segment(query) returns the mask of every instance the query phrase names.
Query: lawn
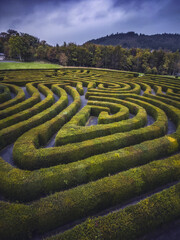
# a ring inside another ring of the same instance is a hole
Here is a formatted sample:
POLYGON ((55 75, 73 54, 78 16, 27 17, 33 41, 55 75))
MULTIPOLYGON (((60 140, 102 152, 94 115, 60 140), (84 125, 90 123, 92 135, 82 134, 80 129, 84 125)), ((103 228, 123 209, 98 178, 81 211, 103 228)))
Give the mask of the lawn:
POLYGON ((40 62, 0 62, 0 70, 17 69, 49 69, 60 68, 61 66, 57 64, 53 64, 40 62))

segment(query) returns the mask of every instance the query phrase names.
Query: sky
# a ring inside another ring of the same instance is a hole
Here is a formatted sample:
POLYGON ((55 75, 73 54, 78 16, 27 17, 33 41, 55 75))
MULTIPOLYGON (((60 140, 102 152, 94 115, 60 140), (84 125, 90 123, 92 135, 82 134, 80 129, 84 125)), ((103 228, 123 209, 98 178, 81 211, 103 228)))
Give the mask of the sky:
POLYGON ((51 45, 73 42, 77 44, 82 44, 86 41, 119 32, 119 33, 133 31, 137 33, 151 34, 162 33, 180 33, 180 0, 74 0, 0 0, 0 32, 6 31, 9 29, 13 29, 19 32, 27 33, 39 38, 41 40, 45 40, 51 45))

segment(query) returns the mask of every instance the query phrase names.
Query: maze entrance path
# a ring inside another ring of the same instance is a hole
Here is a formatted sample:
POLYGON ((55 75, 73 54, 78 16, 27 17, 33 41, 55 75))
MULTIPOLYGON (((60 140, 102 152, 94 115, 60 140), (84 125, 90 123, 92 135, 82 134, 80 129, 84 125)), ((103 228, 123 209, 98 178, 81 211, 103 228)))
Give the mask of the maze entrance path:
POLYGON ((164 225, 169 232, 164 235, 161 230, 160 237, 180 238, 179 228, 180 212, 180 119, 180 82, 176 79, 158 76, 146 75, 139 77, 135 73, 126 72, 89 69, 68 68, 64 69, 0 71, 0 208, 0 239, 79 239, 127 239, 150 238, 153 231, 158 231, 164 225))

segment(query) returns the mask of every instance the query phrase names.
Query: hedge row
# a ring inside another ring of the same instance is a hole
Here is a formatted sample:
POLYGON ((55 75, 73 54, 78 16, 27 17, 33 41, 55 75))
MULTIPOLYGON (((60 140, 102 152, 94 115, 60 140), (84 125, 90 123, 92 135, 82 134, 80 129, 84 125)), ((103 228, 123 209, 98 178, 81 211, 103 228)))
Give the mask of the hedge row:
POLYGON ((168 87, 167 94, 167 95, 171 95, 177 98, 177 100, 180 99, 180 95, 177 91, 177 93, 174 91, 176 91, 180 90, 180 89, 177 89, 173 91, 173 89, 169 88, 168 87))
MULTIPOLYGON (((147 102, 156 106, 162 109, 167 115, 175 124, 177 126, 179 126, 178 130, 180 128, 179 124, 180 118, 180 110, 176 107, 170 105, 168 100, 168 102, 163 98, 155 96, 151 94, 145 94, 142 96, 141 96, 134 94, 125 94, 121 96, 124 99, 129 100, 135 102, 136 102, 136 99, 138 100, 147 102)), ((176 103, 174 100, 172 105, 176 105, 176 103)), ((139 101, 137 101, 138 105, 139 103, 139 101)), ((100 98, 98 99, 102 99, 104 98, 100 98)), ((179 135, 179 130, 178 133, 179 135)))
MULTIPOLYGON (((96 85, 99 87, 96 89, 101 90, 99 89, 108 90, 105 88, 112 88, 110 90, 116 89, 116 88, 121 86, 119 84, 112 81, 113 82, 105 81, 103 80, 105 79, 97 79, 96 76, 94 80, 96 80, 96 85), (102 83, 103 81, 103 85, 102 83)), ((129 84, 128 86, 129 88, 127 89, 130 89, 129 84)))
POLYGON ((27 84, 28 93, 29 91, 31 95, 31 97, 21 103, 20 103, 15 106, 10 107, 7 111, 5 109, 3 112, 4 118, 6 115, 7 117, 1 120, 0 121, 0 129, 2 129, 8 127, 21 121, 23 121, 34 115, 35 115, 39 112, 45 109, 46 105, 44 105, 44 101, 43 101, 38 104, 37 104, 40 100, 40 95, 38 91, 35 87, 30 84, 27 84), (11 115, 12 116, 7 116, 9 115, 11 115), (11 111, 10 109, 11 107, 11 111))
MULTIPOLYGON (((29 84, 26 85, 27 90, 31 96, 30 98, 25 100, 25 101, 19 103, 14 106, 8 107, 10 108, 5 109, 0 112, 0 115, 2 119, 4 118, 10 117, 10 116, 18 113, 22 111, 27 109, 28 108, 32 107, 32 106, 40 101, 40 95, 38 91, 33 85, 29 83, 29 84)), ((3 120, 6 121, 5 119, 3 120)))
POLYGON ((119 90, 126 91, 131 90, 131 86, 128 84, 124 82, 118 81, 118 85, 117 83, 116 86, 111 86, 113 87, 109 86, 107 87, 113 90, 115 90, 119 88, 119 90))
POLYGON ((101 112, 98 118, 98 124, 107 124, 120 121, 127 119, 128 119, 129 115, 129 109, 126 107, 120 104, 106 102, 90 101, 89 100, 88 104, 93 105, 98 105, 102 106, 109 107, 112 114, 113 115, 109 115, 107 111, 105 112, 101 112))
POLYGON ((71 120, 64 125, 57 134, 56 137, 57 138, 61 137, 61 131, 68 130, 69 130, 75 127, 75 128, 81 126, 85 126, 85 125, 88 120, 90 116, 97 116, 103 111, 110 113, 110 109, 106 106, 99 106, 93 105, 93 104, 91 101, 92 105, 89 102, 89 105, 87 105, 82 109, 74 116, 73 116, 71 120))
MULTIPOLYGON (((156 100, 151 96, 153 95, 148 95, 148 97, 142 97, 137 95, 133 95, 132 101, 135 102, 136 102, 135 99, 143 100, 149 103, 161 108, 163 110, 164 110, 167 115, 170 119, 172 119, 175 124, 177 128, 176 132, 176 136, 179 140, 177 141, 180 141, 180 110, 177 108, 168 104, 161 102, 163 101, 156 100)), ((128 97, 127 100, 129 99, 128 97)))
POLYGON ((11 96, 9 88, 3 85, 0 85, 0 104, 1 104, 9 100, 10 98, 11 100, 11 96))
MULTIPOLYGON (((39 163, 42 157, 42 166, 46 166, 45 160, 47 162, 47 166, 51 166, 51 164, 63 163, 67 163, 73 161, 86 158, 93 155, 114 150, 119 148, 128 146, 134 144, 161 136, 165 134, 167 126, 167 117, 163 111, 147 103, 142 103, 144 108, 146 106, 147 110, 153 115, 155 119, 157 119, 155 123, 150 126, 136 130, 133 130, 127 133, 119 133, 113 134, 103 137, 96 138, 93 140, 87 140, 83 142, 79 143, 80 142, 69 145, 65 145, 65 146, 48 149, 44 149, 38 150, 37 156, 34 154, 32 158, 34 159, 34 167, 38 161, 39 163)), ((69 122, 68 126, 73 127, 69 122)), ((24 155, 21 151, 21 157, 24 155)), ((77 138, 76 134, 73 138, 77 138)), ((79 117, 75 117, 76 120, 79 117)), ((60 130, 59 136, 61 132, 60 130)), ((31 148, 33 149, 33 145, 31 148)), ((27 156, 26 159, 27 162, 27 156)))
POLYGON ((98 90, 94 89, 96 90, 93 89, 93 92, 89 90, 88 91, 85 96, 88 100, 90 96, 94 96, 107 97, 117 98, 121 98, 121 95, 125 93, 134 93, 139 94, 141 89, 139 85, 135 83, 129 83, 129 84, 133 89, 126 91, 128 92, 124 91, 121 94, 120 90, 119 92, 111 93, 108 89, 108 92, 101 91, 97 89, 98 90))
POLYGON ((163 92, 162 94, 162 90, 161 86, 158 86, 159 90, 157 94, 159 96, 165 97, 163 96, 165 96, 167 100, 170 99, 168 100, 173 100, 178 102, 179 100, 180 102, 180 95, 179 98, 177 94, 175 95, 172 90, 173 89, 169 89, 168 87, 166 94, 166 96, 163 92))
MULTIPOLYGON (((63 192, 56 193, 31 203, 27 205, 15 203, 0 202, 0 235, 1 239, 26 239, 30 238, 33 232, 37 232, 42 233, 89 215, 96 213, 101 210, 114 206, 118 204, 122 204, 128 200, 141 194, 150 191, 155 188, 176 180, 179 180, 180 166, 179 155, 167 159, 153 162, 144 166, 136 168, 111 176, 101 179, 95 182, 91 182, 85 185, 79 186, 63 192)), ((160 205, 165 212, 170 214, 174 218, 180 215, 179 189, 178 184, 175 189, 171 188, 170 193, 172 189, 176 190, 176 196, 175 201, 168 201, 167 197, 162 196, 161 198, 158 197, 160 201, 159 205, 154 205, 157 211, 160 205), (160 199, 165 199, 162 202, 160 199)), ((141 210, 142 215, 145 217, 145 213, 150 212, 146 205, 141 210)), ((140 220, 139 216, 134 223, 139 224, 138 219, 140 220)), ((149 203, 148 199, 145 199, 146 204, 149 203)))
POLYGON ((89 82, 87 88, 88 90, 92 88, 94 88, 92 89, 96 88, 96 82, 89 82))
POLYGON ((150 94, 151 92, 151 87, 147 84, 138 82, 138 83, 141 87, 144 92, 145 93, 146 93, 150 94))
POLYGON ((35 149, 41 146, 46 144, 50 138, 54 134, 68 121, 70 120, 73 115, 77 112, 80 106, 80 97, 77 91, 71 87, 66 86, 66 91, 73 95, 74 101, 72 104, 62 111, 62 106, 64 109, 64 100, 66 103, 68 98, 60 100, 53 105, 50 109, 46 109, 49 118, 50 114, 52 110, 53 115, 50 120, 46 122, 38 127, 29 131, 19 138, 15 143, 13 151, 13 158, 16 164, 22 168, 26 168, 33 169, 37 168, 42 167, 40 164, 43 158, 45 157, 44 162, 46 166, 48 159, 48 155, 44 156, 44 151, 46 150, 52 152, 54 148, 44 149, 45 148, 35 149), (36 163, 36 155, 39 159, 36 163), (24 136, 27 139, 24 142, 24 136), (24 154, 25 153, 26 157, 24 160, 24 154))
POLYGON ((111 89, 105 89, 101 90, 99 89, 95 89, 91 90, 93 89, 88 90, 88 92, 86 94, 86 98, 89 98, 89 96, 106 96, 119 98, 120 95, 126 93, 134 93, 139 94, 140 92, 140 86, 138 84, 134 83, 129 83, 129 86, 133 89, 129 90, 126 90, 122 88, 122 90, 120 87, 119 91, 111 89))
MULTIPOLYGON (((170 94, 167 95, 166 93, 166 97, 176 100, 177 100, 177 97, 179 97, 178 94, 176 98, 176 96, 175 92, 174 94, 173 91, 176 92, 179 90, 180 90, 180 89, 177 84, 178 83, 173 84, 172 82, 167 84, 168 83, 164 84, 163 82, 163 84, 159 81, 155 82, 154 80, 152 81, 153 80, 148 80, 146 79, 143 81, 143 79, 141 79, 141 83, 142 81, 144 82, 146 83, 152 87, 153 86, 156 84, 159 86, 161 86, 164 91, 167 91, 167 89, 170 94)), ((136 80, 135 82, 137 82, 136 80)))
POLYGON ((179 145, 176 139, 169 136, 165 136, 158 139, 143 142, 143 143, 128 147, 118 150, 95 156, 79 161, 65 165, 59 165, 54 167, 42 169, 31 172, 18 169, 13 167, 1 159, 0 172, 0 188, 3 195, 8 197, 8 198, 26 201, 34 199, 44 194, 48 194, 52 192, 75 186, 84 183, 112 174, 146 163, 158 158, 166 156, 175 152, 179 149, 179 145))
POLYGON ((39 83, 38 88, 46 97, 41 103, 41 105, 43 101, 44 108, 46 108, 47 109, 41 112, 40 109, 38 109, 39 113, 32 117, 28 119, 15 124, 4 129, 0 130, 0 149, 1 149, 9 144, 13 142, 20 136, 25 132, 34 127, 46 121, 55 116, 57 112, 59 107, 58 105, 59 101, 51 107, 50 107, 54 102, 54 96, 51 90, 45 86, 40 84, 39 83))
POLYGON ((56 139, 59 139, 63 137, 61 132, 66 130, 67 132, 72 130, 72 128, 76 128, 76 129, 80 126, 81 126, 85 125, 90 115, 98 116, 99 114, 98 123, 109 123, 117 121, 120 121, 128 118, 129 114, 129 109, 126 107, 120 104, 104 102, 93 101, 89 101, 88 103, 88 106, 86 106, 78 113, 65 125, 63 127, 58 134, 57 133, 56 139), (89 105, 91 105, 91 110, 88 111, 89 114, 87 116, 87 112, 86 108, 90 106, 89 105), (113 115, 109 115, 110 111, 114 114, 113 115), (95 112, 95 107, 95 105, 97 109, 95 112), (104 114, 107 114, 105 117, 104 114), (107 118, 107 119, 105 118, 106 116, 107 118))
MULTIPOLYGON (((68 129, 62 129, 58 135, 57 133, 56 140, 56 145, 60 146, 69 143, 91 139, 98 137, 106 136, 112 134, 120 132, 124 132, 139 128, 144 126, 147 120, 147 115, 145 109, 141 107, 136 104, 118 99, 113 98, 93 97, 95 98, 91 97, 88 99, 96 101, 102 100, 118 104, 122 104, 123 106, 127 107, 132 114, 135 114, 135 118, 122 121, 109 124, 105 124, 101 125, 87 127, 85 128, 77 125, 70 121, 67 125, 68 129)), ((78 117, 78 113, 74 118, 78 117)))
POLYGON ((166 116, 164 112, 158 108, 150 104, 144 102, 142 107, 146 107, 148 112, 150 112, 155 117, 156 121, 150 126, 125 133, 120 133, 112 134, 107 136, 96 138, 93 140, 87 140, 80 143, 75 143, 68 145, 46 149, 36 149, 37 143, 34 145, 32 139, 35 139, 34 133, 31 139, 31 143, 27 142, 28 134, 27 132, 26 137, 26 141, 24 144, 22 149, 22 142, 23 136, 17 140, 14 146, 13 154, 14 160, 21 168, 32 170, 41 167, 47 167, 63 163, 66 163, 83 159, 96 154, 100 154, 106 152, 114 150, 144 141, 156 138, 161 136, 165 134, 167 129, 167 120, 166 116))
MULTIPOLYGON (((164 102, 165 103, 169 105, 171 105, 177 108, 180 108, 180 102, 178 101, 176 101, 166 97, 166 95, 162 93, 163 94, 157 93, 157 95, 147 94, 146 93, 142 96, 148 97, 152 99, 153 99, 164 102)), ((158 88, 160 88, 159 85, 158 88)))
POLYGON ((102 217, 90 218, 83 223, 74 227, 74 228, 63 233, 52 237, 47 237, 46 240, 85 240, 83 239, 90 240, 94 239, 113 240, 127 240, 138 239, 145 234, 154 230, 169 222, 174 220, 180 217, 180 203, 179 199, 180 191, 180 184, 176 185, 168 189, 153 195, 150 197, 145 199, 134 205, 125 208, 125 209, 114 212, 102 217))
POLYGON ((14 83, 19 85, 21 84, 25 85, 24 84, 38 80, 40 80, 44 79, 47 81, 53 78, 53 77, 57 77, 58 74, 59 76, 60 70, 54 69, 50 70, 46 69, 36 70, 38 69, 32 69, 30 70, 26 69, 22 69, 20 70, 6 70, 4 73, 4 78, 3 82, 10 83, 14 83))
POLYGON ((80 95, 84 95, 83 83, 82 82, 78 82, 76 86, 76 88, 78 92, 80 95))
POLYGON ((162 86, 154 85, 154 88, 156 92, 156 95, 163 96, 163 97, 166 96, 162 91, 163 91, 162 88, 162 86))
MULTIPOLYGON (((16 94, 15 98, 12 99, 8 101, 1 104, 0 105, 0 110, 4 110, 4 108, 7 112, 8 109, 6 109, 18 103, 23 101, 25 98, 25 94, 23 90, 19 87, 11 84, 5 84, 12 92, 16 94)), ((2 112, 1 114, 3 114, 2 112)))
POLYGON ((117 93, 126 92, 130 90, 131 90, 131 86, 126 84, 123 84, 122 88, 120 85, 121 84, 116 84, 116 86, 112 85, 114 86, 109 86, 109 84, 104 84, 106 83, 102 84, 102 83, 98 85, 98 89, 90 89, 89 92, 100 93, 117 93))

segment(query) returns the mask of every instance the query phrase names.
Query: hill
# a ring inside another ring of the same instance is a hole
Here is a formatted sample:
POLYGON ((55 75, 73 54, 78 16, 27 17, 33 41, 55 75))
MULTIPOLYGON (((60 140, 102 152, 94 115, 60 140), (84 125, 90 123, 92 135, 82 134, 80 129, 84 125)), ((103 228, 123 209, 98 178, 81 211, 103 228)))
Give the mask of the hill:
POLYGON ((102 45, 114 45, 112 46, 120 45, 125 48, 140 48, 159 49, 164 49, 168 50, 175 51, 180 48, 180 34, 168 34, 166 33, 162 34, 148 35, 142 34, 138 34, 134 32, 130 32, 126 33, 120 33, 108 35, 97 39, 93 39, 87 42, 102 45))

